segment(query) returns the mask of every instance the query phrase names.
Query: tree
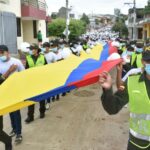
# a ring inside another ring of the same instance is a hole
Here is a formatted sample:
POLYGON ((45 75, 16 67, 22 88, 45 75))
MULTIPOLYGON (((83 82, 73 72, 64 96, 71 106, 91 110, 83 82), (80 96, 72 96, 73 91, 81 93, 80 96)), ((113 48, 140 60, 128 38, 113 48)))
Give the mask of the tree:
POLYGON ((49 35, 52 36, 62 37, 64 31, 66 26, 65 23, 65 19, 59 19, 61 18, 57 19, 56 19, 52 21, 53 22, 49 24, 48 27, 49 35))
POLYGON ((86 32, 86 28, 83 21, 79 20, 78 20, 72 19, 74 20, 71 20, 70 24, 69 29, 71 33, 69 36, 70 41, 71 40, 75 39, 86 32))
POLYGON ((57 13, 54 13, 54 11, 51 15, 52 20, 53 19, 56 19, 57 17, 57 13))
POLYGON ((112 28, 113 31, 118 32, 119 32, 119 36, 122 37, 127 37, 128 35, 128 29, 125 23, 125 22, 128 18, 127 15, 121 14, 120 15, 116 17, 116 19, 115 23, 112 28))
MULTIPOLYGON (((65 19, 61 19, 59 18, 54 20, 53 19, 52 24, 51 22, 48 26, 49 36, 51 36, 64 37, 63 33, 66 27, 66 24, 65 19)), ((70 22, 69 28, 70 32, 69 39, 72 40, 78 37, 84 33, 85 33, 86 29, 86 28, 83 21, 79 20, 73 20, 73 18, 70 22)))
POLYGON ((125 24, 125 20, 124 22, 123 20, 118 18, 116 22, 112 28, 113 31, 118 32, 119 32, 120 37, 125 37, 123 36, 127 37, 128 35, 128 29, 125 24))
POLYGON ((84 25, 88 25, 90 22, 90 21, 88 17, 84 12, 81 18, 81 20, 86 24, 84 25))
POLYGON ((95 19, 96 26, 97 25, 101 24, 100 23, 100 20, 99 19, 95 19))
POLYGON ((146 7, 145 5, 144 13, 147 14, 145 15, 150 14, 150 0, 148 0, 148 3, 146 7))

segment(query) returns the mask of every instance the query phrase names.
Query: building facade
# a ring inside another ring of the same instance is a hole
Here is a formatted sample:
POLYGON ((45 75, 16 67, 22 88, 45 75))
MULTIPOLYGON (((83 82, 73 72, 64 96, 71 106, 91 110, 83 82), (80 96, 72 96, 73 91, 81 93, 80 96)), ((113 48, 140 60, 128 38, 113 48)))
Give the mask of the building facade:
POLYGON ((144 38, 143 37, 143 26, 140 24, 139 23, 142 19, 143 21, 144 15, 144 10, 143 8, 140 8, 136 9, 136 21, 134 26, 134 15, 135 15, 133 11, 133 9, 129 9, 128 18, 128 25, 129 39, 132 40, 133 40, 134 36, 133 33, 134 35, 135 33, 135 38, 136 40, 144 38), (136 32, 134 33, 134 27, 136 28, 136 32))
POLYGON ((143 31, 144 29, 143 36, 144 40, 150 39, 150 0, 149 0, 147 6, 145 6, 144 13, 144 19, 142 23, 143 25, 143 31))
MULTIPOLYGON (((146 8, 138 9, 137 8, 136 15, 137 15, 136 20, 136 39, 141 39, 145 41, 148 39, 150 39, 150 0, 148 0, 147 6, 144 7, 146 8)), ((133 18, 134 18, 133 14, 133 10, 130 9, 129 12, 128 23, 129 39, 132 39, 133 37, 133 18)))
MULTIPOLYGON (((58 12, 57 17, 60 18, 66 18, 66 7, 61 7, 58 12)), ((75 19, 75 14, 73 13, 71 8, 68 9, 69 14, 69 18, 74 19, 75 19)))
MULTIPOLYGON (((6 13, 10 14, 14 14, 15 16, 16 21, 16 25, 12 26, 10 25, 7 26, 3 25, 3 27, 4 33, 8 31, 9 29, 10 38, 13 33, 14 35, 13 31, 16 30, 16 43, 16 51, 14 50, 10 52, 15 53, 17 53, 17 49, 20 49, 20 45, 22 42, 37 43, 37 33, 40 29, 41 30, 43 37, 43 41, 47 41, 48 39, 46 35, 47 23, 47 16, 46 5, 45 0, 12 0, 0 0, 0 10, 1 14, 5 14, 2 19, 3 19, 4 22, 7 15, 6 14, 6 13)), ((8 44, 6 35, 8 34, 4 34, 0 41, 1 42, 0 44, 5 44, 9 46, 9 42, 8 44), (2 40, 2 39, 4 39, 6 40, 2 40)), ((11 45, 9 48, 11 49, 11 45)), ((14 38, 13 36, 12 39, 14 38)))

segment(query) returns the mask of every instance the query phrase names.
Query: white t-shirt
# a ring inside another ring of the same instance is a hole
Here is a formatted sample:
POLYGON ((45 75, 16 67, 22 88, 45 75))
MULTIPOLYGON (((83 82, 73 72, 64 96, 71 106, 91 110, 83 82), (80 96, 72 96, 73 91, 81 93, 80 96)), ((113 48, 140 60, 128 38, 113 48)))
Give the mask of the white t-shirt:
POLYGON ((19 72, 26 69, 24 67, 20 60, 12 57, 8 60, 10 61, 4 62, 0 61, 0 74, 5 74, 11 66, 12 65, 17 65, 18 66, 15 72, 19 72))
POLYGON ((52 63, 57 61, 57 55, 55 53, 51 52, 47 53, 44 54, 44 55, 48 64, 52 63))
POLYGON ((67 47, 62 48, 64 49, 59 49, 57 55, 57 60, 65 59, 69 57, 71 53, 70 49, 67 47))
POLYGON ((57 60, 59 60, 63 59, 62 55, 62 51, 64 50, 60 49, 59 48, 57 55, 56 53, 57 58, 56 56, 57 60))
POLYGON ((137 74, 142 72, 142 68, 137 68, 129 70, 126 74, 122 79, 123 83, 124 82, 127 80, 128 76, 129 76, 133 74, 137 74))

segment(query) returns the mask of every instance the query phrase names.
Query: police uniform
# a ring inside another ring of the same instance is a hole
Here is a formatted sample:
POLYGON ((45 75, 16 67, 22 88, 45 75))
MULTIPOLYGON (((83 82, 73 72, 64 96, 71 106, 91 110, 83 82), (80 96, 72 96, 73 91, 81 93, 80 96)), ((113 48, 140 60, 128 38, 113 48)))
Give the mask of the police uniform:
MULTIPOLYGON (((104 109, 110 114, 115 114, 119 112, 125 104, 126 105, 129 101, 130 117, 130 130, 128 146, 128 150, 142 150, 142 149, 146 150, 150 150, 150 81, 146 76, 146 72, 144 72, 139 74, 130 76, 126 82, 124 90, 118 90, 114 95, 112 89, 107 90, 105 89, 101 98, 104 109)), ((145 52, 145 56, 143 53, 143 60, 150 62, 150 52, 146 53, 145 52)))
MULTIPOLYGON (((46 64, 47 64, 46 60, 43 54, 39 54, 36 58, 34 55, 27 55, 26 58, 26 69, 35 67, 42 66, 46 64)), ((34 120, 34 106, 36 105, 32 105, 28 107, 28 116, 26 120, 24 121, 27 123, 29 123, 34 120)), ((45 100, 41 100, 43 101, 40 101, 40 110, 39 108, 40 114, 40 118, 44 118, 45 116, 45 109, 46 111, 45 104, 45 100)))

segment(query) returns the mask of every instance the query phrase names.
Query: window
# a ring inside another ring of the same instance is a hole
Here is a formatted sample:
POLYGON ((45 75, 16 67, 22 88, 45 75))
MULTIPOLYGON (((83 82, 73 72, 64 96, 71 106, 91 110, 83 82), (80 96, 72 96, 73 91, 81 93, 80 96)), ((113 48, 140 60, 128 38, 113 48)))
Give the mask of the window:
POLYGON ((20 37, 21 37, 21 19, 19 18, 16 19, 17 23, 17 36, 20 37))
POLYGON ((37 24, 36 20, 33 20, 33 34, 34 38, 37 38, 37 24))

